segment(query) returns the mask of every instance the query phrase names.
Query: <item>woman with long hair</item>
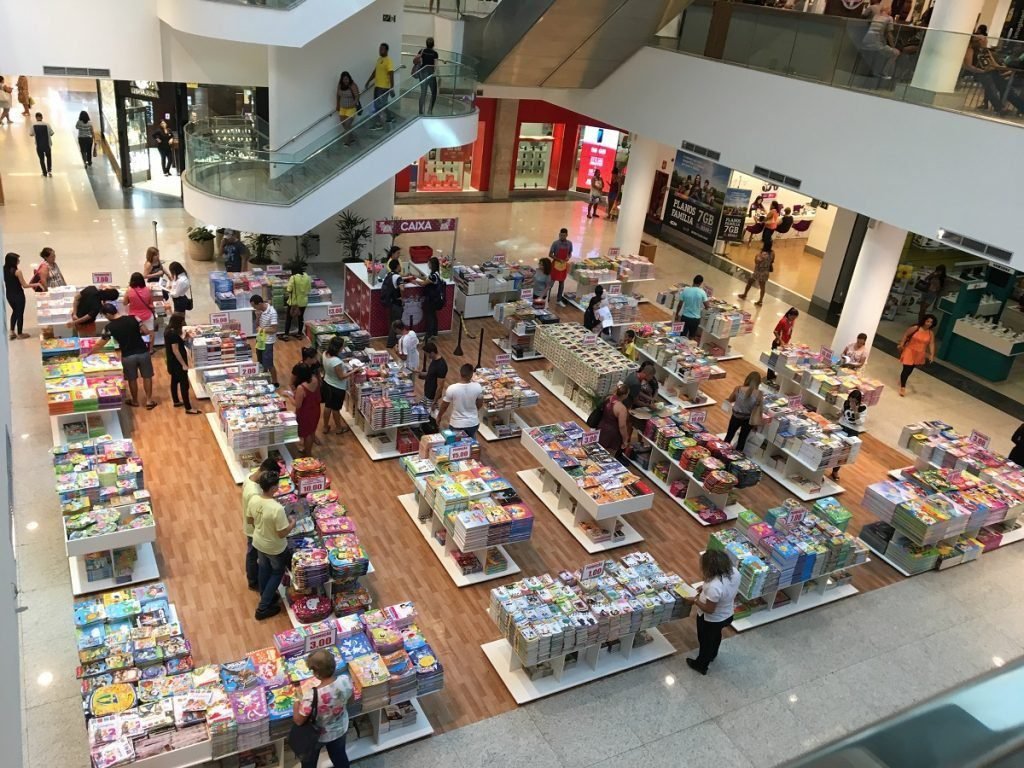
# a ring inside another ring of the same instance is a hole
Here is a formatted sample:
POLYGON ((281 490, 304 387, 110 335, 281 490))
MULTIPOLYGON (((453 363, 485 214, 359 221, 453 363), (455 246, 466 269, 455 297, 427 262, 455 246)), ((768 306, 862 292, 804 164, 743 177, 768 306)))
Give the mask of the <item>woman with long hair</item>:
POLYGON ((735 598, 739 588, 740 576, 728 554, 723 551, 708 549, 701 556, 700 562, 703 579, 703 583, 697 596, 686 600, 697 608, 698 614, 696 621, 699 646, 698 656, 694 659, 686 658, 687 665, 702 675, 707 675, 709 666, 717 657, 724 628, 732 624, 735 598))
POLYGON ((157 129, 153 134, 153 139, 160 156, 163 173, 166 178, 172 175, 171 171, 173 160, 173 152, 172 148, 173 138, 166 121, 161 120, 157 129))
POLYGON ((298 426, 298 435, 300 439, 301 450, 302 456, 310 456, 321 414, 320 380, 312 366, 300 363, 293 368, 292 375, 294 390, 293 398, 298 426))
MULTIPOLYGON (((360 106, 360 90, 348 71, 343 71, 339 77, 337 92, 336 108, 344 131, 348 133, 352 126, 353 120, 358 113, 360 106)), ((344 141, 345 146, 351 145, 355 139, 354 135, 347 135, 344 141)))
POLYGON ((534 299, 542 299, 546 308, 547 305, 552 282, 551 276, 552 266, 551 259, 547 257, 543 257, 539 260, 538 269, 534 272, 533 293, 534 299))
POLYGON ((906 387, 909 377, 916 367, 922 366, 933 361, 935 357, 935 336, 934 329, 937 323, 937 317, 932 314, 925 314, 921 323, 910 327, 903 336, 898 346, 900 354, 900 361, 903 366, 900 377, 900 385, 899 394, 902 398, 906 393, 906 387))
POLYGON ((175 311, 170 317, 164 337, 167 367, 171 380, 171 394, 175 409, 182 406, 188 414, 201 414, 199 410, 193 408, 189 396, 188 363, 183 329, 185 321, 185 314, 175 311))
POLYGON ((177 261, 172 261, 168 268, 170 276, 173 281, 169 292, 173 307, 173 311, 184 313, 191 309, 191 300, 190 295, 191 291, 189 278, 187 273, 183 266, 177 261))
POLYGON ((346 398, 351 372, 339 356, 345 347, 345 337, 335 336, 330 339, 321 359, 324 374, 321 397, 324 409, 323 414, 324 418, 323 435, 329 435, 332 430, 332 417, 334 421, 334 431, 340 434, 350 431, 340 416, 346 398))
POLYGON ((598 428, 599 434, 598 443, 610 453, 617 458, 621 457, 624 448, 628 445, 630 428, 627 403, 629 398, 629 387, 624 383, 620 382, 612 395, 607 398, 602 405, 602 413, 598 428))
POLYGON ((162 277, 169 276, 160 259, 160 252, 158 248, 154 246, 149 246, 146 251, 144 265, 142 273, 144 278, 147 283, 158 283, 162 277))
POLYGON ((75 127, 77 132, 78 142, 84 165, 88 168, 92 166, 94 139, 94 129, 87 111, 82 110, 76 123, 75 127))
POLYGON ((129 285, 123 300, 127 313, 137 319, 144 335, 149 339, 148 345, 151 354, 153 352, 155 332, 155 312, 151 290, 147 285, 142 273, 136 272, 130 276, 129 285))
POLYGON ((763 406, 763 396, 760 390, 761 376, 758 372, 754 371, 748 374, 742 386, 736 387, 727 399, 732 408, 729 422, 724 441, 731 443, 735 435, 739 431, 739 438, 736 445, 736 450, 743 452, 749 434, 754 426, 753 421, 759 421, 760 413, 763 406))
POLYGON ((33 288, 25 279, 19 267, 20 256, 16 253, 10 252, 5 255, 4 270, 4 285, 8 305, 11 309, 11 316, 9 328, 9 339, 20 339, 29 338, 28 334, 23 333, 24 310, 26 305, 25 288, 33 288))

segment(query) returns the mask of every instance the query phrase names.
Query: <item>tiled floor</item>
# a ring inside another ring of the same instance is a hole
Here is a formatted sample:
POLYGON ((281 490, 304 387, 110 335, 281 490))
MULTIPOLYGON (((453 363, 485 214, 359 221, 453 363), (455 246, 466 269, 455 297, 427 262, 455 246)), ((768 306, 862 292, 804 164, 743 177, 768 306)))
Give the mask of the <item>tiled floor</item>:
MULTIPOLYGON (((687 669, 680 655, 363 762, 375 766, 582 766, 643 763, 654 766, 701 765, 768 766, 1024 653, 1024 595, 1006 587, 1024 579, 1022 552, 1011 548, 985 556, 983 562, 914 579, 729 639, 711 676, 702 679, 687 669)), ((13 343, 8 369, 12 379, 15 450, 15 525, 22 601, 29 609, 20 616, 26 766, 88 766, 77 685, 69 673, 75 660, 51 641, 71 605, 68 575, 52 500, 38 495, 49 484, 49 427, 38 370, 38 348, 32 340, 13 343)), ((183 236, 190 217, 178 208, 108 208, 99 200, 78 161, 72 128, 75 116, 62 111, 64 92, 40 87, 35 94, 57 132, 54 178, 40 179, 25 125, 0 128, 0 165, 4 170, 5 207, 0 210, 4 250, 22 252, 26 268, 44 244, 54 246, 68 282, 86 282, 91 271, 111 270, 118 275, 140 268, 156 220, 165 260, 184 259, 183 236)), ((614 223, 585 219, 585 203, 533 202, 439 207, 405 206, 400 214, 408 216, 439 211, 460 216, 459 258, 483 258, 499 251, 530 261, 544 254, 560 226, 568 226, 579 251, 603 251, 614 242, 614 223)), ((1004 415, 919 372, 904 400, 888 390, 869 418, 873 434, 892 444, 904 422, 941 416, 963 429, 976 428, 993 436, 996 449, 1007 450, 1013 428, 1004 415)), ((661 246, 658 253, 659 286, 703 272, 719 294, 735 294, 742 286, 674 248, 661 246)), ((751 360, 768 347, 773 324, 786 307, 770 296, 756 315, 756 331, 735 346, 751 360)), ((795 339, 814 345, 832 343, 833 329, 811 318, 801 317, 795 339)), ((876 352, 867 371, 892 386, 899 368, 895 360, 876 352)), ((209 265, 187 263, 197 286, 203 285, 209 265)), ((195 293, 198 314, 210 310, 210 298, 201 289, 195 293)), ((99 161, 90 173, 110 175, 99 161)), ((32 303, 26 323, 35 329, 32 303)))

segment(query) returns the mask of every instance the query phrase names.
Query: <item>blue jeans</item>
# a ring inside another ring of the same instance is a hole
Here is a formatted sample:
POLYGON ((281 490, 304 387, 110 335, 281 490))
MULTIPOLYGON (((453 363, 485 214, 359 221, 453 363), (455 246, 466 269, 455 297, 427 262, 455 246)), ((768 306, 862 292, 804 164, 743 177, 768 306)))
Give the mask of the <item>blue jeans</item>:
POLYGON ((465 427, 453 427, 452 429, 464 431, 469 438, 475 438, 479 428, 479 424, 471 426, 465 427))
POLYGON ((277 555, 271 555, 258 551, 258 587, 261 595, 259 604, 257 608, 257 612, 265 612, 273 606, 277 599, 278 589, 281 583, 286 564, 287 551, 277 555))
POLYGON ((248 586, 258 586, 259 582, 258 577, 258 553, 252 545, 252 538, 247 536, 246 554, 245 561, 245 569, 248 586))
POLYGON ((349 762, 345 747, 345 737, 343 736, 330 742, 321 743, 313 755, 308 755, 301 762, 301 768, 316 768, 319 761, 320 748, 326 748, 329 757, 334 768, 349 768, 349 762))

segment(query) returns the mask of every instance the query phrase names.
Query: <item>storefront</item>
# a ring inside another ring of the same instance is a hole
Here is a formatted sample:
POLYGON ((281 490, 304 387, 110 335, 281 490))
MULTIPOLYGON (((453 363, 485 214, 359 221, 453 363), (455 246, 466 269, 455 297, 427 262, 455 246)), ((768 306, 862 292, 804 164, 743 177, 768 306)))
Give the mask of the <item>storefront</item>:
POLYGON ((614 169, 625 168, 628 161, 629 149, 629 133, 586 124, 579 133, 576 158, 576 176, 575 189, 580 192, 588 191, 595 171, 599 169, 606 185, 611 177, 614 169))

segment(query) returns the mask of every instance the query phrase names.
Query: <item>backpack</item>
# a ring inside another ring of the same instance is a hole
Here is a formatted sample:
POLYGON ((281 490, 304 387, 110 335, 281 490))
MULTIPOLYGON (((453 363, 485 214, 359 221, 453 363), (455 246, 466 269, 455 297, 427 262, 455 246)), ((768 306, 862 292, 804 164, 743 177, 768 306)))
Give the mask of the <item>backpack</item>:
POLYGON ((589 415, 586 420, 586 425, 592 429, 596 429, 600 424, 603 417, 603 413, 608 399, 602 399, 600 402, 589 415))
POLYGON ((445 288, 443 283, 438 275, 437 281, 431 280, 430 283, 426 286, 425 297, 428 308, 432 309, 436 311, 442 309, 446 304, 445 288))
POLYGON ((589 307, 584 311, 583 324, 587 331, 592 331, 599 324, 592 308, 589 307))
POLYGON ((384 305, 389 307, 397 302, 393 301, 396 297, 397 288, 396 288, 393 273, 389 272, 385 278, 381 286, 381 301, 384 305))

